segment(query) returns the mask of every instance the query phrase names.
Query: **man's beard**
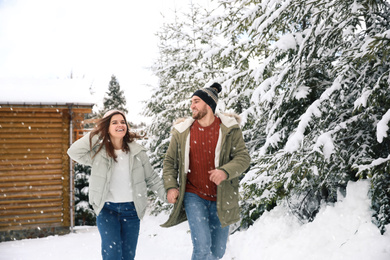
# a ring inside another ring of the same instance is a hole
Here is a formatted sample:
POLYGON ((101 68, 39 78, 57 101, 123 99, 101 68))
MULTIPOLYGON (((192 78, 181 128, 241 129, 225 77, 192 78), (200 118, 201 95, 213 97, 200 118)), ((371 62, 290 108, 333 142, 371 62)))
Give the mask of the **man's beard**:
POLYGON ((202 119, 207 113, 207 109, 204 109, 196 111, 199 112, 195 115, 194 116, 194 112, 193 110, 192 115, 193 119, 198 120, 202 119))

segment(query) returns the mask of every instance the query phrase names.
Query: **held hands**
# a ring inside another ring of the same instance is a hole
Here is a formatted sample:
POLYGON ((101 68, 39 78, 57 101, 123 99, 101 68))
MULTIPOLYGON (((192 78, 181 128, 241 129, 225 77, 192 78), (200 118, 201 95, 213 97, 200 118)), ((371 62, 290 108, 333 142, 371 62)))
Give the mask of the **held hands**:
POLYGON ((227 175, 223 170, 215 169, 208 172, 210 175, 210 181, 214 182, 217 186, 218 185, 223 181, 227 179, 227 175))
POLYGON ((176 188, 171 188, 173 189, 169 189, 167 194, 167 198, 168 202, 173 204, 177 202, 177 198, 179 197, 179 190, 176 188))

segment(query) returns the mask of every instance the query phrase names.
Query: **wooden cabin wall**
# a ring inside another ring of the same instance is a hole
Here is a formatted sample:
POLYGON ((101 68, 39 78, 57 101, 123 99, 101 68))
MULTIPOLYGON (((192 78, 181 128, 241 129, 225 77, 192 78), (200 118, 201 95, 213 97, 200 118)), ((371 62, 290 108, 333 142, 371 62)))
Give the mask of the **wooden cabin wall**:
MULTIPOLYGON (((70 165, 67 153, 70 141, 69 129, 70 125, 69 108, 35 107, 11 107, 0 106, 0 241, 32 237, 40 237, 55 234, 68 233, 70 225, 70 165)), ((92 109, 73 110, 74 122, 79 122, 85 113, 90 113, 92 109)))

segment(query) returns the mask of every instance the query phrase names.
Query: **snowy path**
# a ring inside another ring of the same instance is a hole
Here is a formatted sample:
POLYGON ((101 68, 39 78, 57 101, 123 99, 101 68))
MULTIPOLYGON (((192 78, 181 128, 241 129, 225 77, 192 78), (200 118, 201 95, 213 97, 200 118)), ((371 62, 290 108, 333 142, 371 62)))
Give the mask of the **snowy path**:
MULTIPOLYGON (((7 242, 0 243, 0 259, 3 260, 50 260, 70 260, 92 260, 101 259, 100 254, 100 237, 96 227, 75 227, 75 233, 63 236, 51 236, 46 238, 22 240, 21 241, 7 242)), ((192 248, 190 235, 187 231, 188 227, 187 222, 175 227, 167 229, 159 226, 167 219, 167 216, 161 214, 157 217, 146 215, 141 224, 140 234, 137 251, 136 259, 142 260, 157 259, 168 259, 177 260, 190 259, 192 248)))
MULTIPOLYGON (((222 260, 279 260, 283 259, 292 260, 390 260, 390 231, 381 236, 378 229, 371 221, 370 199, 366 196, 369 186, 369 181, 360 181, 348 185, 346 198, 342 197, 333 205, 324 205, 313 222, 302 225, 286 208, 279 206, 265 213, 249 230, 235 233, 229 238, 226 255, 222 260)), ((75 233, 63 236, 54 236, 38 239, 33 239, 0 243, 0 260, 95 260, 100 259, 100 237, 96 227, 77 227, 75 233)), ((163 213, 156 217, 146 214, 142 222, 136 258, 138 260, 166 260, 187 260, 191 259, 192 247, 187 221, 173 228, 161 228, 159 225, 165 222, 168 216, 163 213)), ((386 230, 390 230, 390 226, 386 230)))

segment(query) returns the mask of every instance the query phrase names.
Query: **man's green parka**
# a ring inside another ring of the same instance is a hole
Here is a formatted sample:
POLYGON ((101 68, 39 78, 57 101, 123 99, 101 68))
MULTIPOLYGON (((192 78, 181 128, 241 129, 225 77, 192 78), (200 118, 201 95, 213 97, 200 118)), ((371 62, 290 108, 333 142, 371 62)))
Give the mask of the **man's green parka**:
MULTIPOLYGON (((240 129, 237 115, 216 114, 221 120, 219 137, 215 151, 215 165, 217 169, 221 169, 227 173, 228 178, 217 186, 217 211, 222 227, 227 226, 236 222, 240 219, 239 196, 239 178, 243 172, 249 168, 250 162, 250 157, 244 142, 241 129, 240 129)), ((179 197, 169 218, 162 226, 167 227, 173 226, 187 220, 183 202, 186 187, 188 169, 189 171, 190 128, 194 121, 191 117, 175 123, 172 132, 171 141, 164 160, 163 173, 164 186, 167 191, 172 188, 179 188, 179 197)))

